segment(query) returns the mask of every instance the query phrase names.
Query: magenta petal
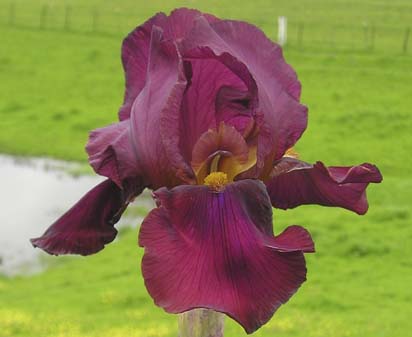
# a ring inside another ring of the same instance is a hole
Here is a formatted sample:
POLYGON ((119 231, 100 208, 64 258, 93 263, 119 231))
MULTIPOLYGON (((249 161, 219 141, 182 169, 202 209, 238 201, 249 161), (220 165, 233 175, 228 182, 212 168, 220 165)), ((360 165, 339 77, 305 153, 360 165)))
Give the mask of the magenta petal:
POLYGON ((125 74, 126 87, 123 106, 119 109, 119 119, 124 120, 130 117, 131 108, 135 99, 143 88, 146 81, 146 75, 149 57, 149 52, 151 32, 154 25, 161 26, 167 26, 167 16, 163 13, 159 13, 151 18, 142 25, 138 27, 133 31, 124 39, 122 47, 122 61, 125 74))
POLYGON ((187 89, 184 96, 180 118, 182 131, 179 135, 184 139, 180 139, 180 144, 185 150, 186 155, 189 160, 194 145, 202 134, 210 129, 215 129, 219 124, 220 120, 217 119, 216 102, 219 91, 224 87, 236 88, 240 91, 245 91, 246 87, 242 80, 222 63, 218 60, 214 58, 206 58, 204 59, 193 59, 190 63, 192 76, 190 80, 190 84, 187 89))
POLYGON ((123 188, 123 181, 129 178, 140 180, 143 173, 136 159, 136 156, 132 147, 132 143, 130 137, 130 120, 126 120, 121 122, 110 125, 106 127, 94 130, 90 134, 88 143, 86 149, 89 155, 89 163, 98 174, 108 177, 113 181, 121 188, 123 188))
POLYGON ((38 247, 50 254, 58 255, 65 254, 72 254, 89 255, 97 252, 103 249, 105 245, 113 241, 118 231, 113 226, 118 221, 130 198, 140 194, 143 188, 138 186, 133 189, 128 189, 127 192, 120 190, 111 180, 106 180, 95 187, 90 191, 78 202, 58 220, 48 228, 46 232, 40 237, 31 240, 34 247, 38 247))
POLYGON ((252 125, 254 125, 254 119, 255 115, 251 107, 253 99, 250 92, 246 90, 241 90, 227 86, 220 89, 216 98, 216 106, 217 120, 218 122, 222 121, 229 125, 231 125, 235 127, 237 131, 247 138, 248 134, 247 130, 252 125))
POLYGON ((235 100, 239 98, 239 93, 243 93, 242 98, 253 100, 253 93, 256 92, 254 82, 245 66, 228 54, 216 55, 209 48, 194 49, 184 55, 185 65, 185 73, 188 80, 188 85, 183 97, 181 109, 174 114, 165 115, 162 125, 162 133, 169 145, 167 149, 168 157, 175 162, 190 161, 193 148, 200 136, 208 130, 217 128, 221 122, 238 127, 241 133, 246 126, 233 119, 240 114, 245 114, 248 119, 253 117, 251 111, 244 108, 239 110, 239 103, 229 113, 221 112, 228 109, 229 104, 228 100, 235 100), (224 88, 230 88, 231 92, 236 92, 238 96, 228 95, 224 88), (181 150, 183 154, 184 160, 179 156, 173 155, 181 150))
POLYGON ((258 150, 258 167, 262 166, 265 159, 272 156, 276 159, 280 158, 299 138, 307 126, 307 108, 298 102, 300 94, 300 84, 293 69, 286 63, 283 57, 281 48, 266 37, 263 32, 256 27, 244 22, 226 20, 209 23, 201 17, 196 20, 195 28, 188 35, 184 42, 185 50, 202 47, 210 48, 216 54, 228 53, 246 66, 256 83, 258 90, 258 111, 263 114, 263 122, 261 120, 258 150))
POLYGON ((310 234, 307 230, 302 227, 294 225, 287 228, 278 236, 274 238, 270 238, 266 241, 267 245, 276 249, 283 252, 287 252, 300 251, 309 253, 315 251, 314 243, 311 238, 310 234))
POLYGON ((271 200, 274 207, 285 209, 295 207, 304 204, 318 204, 326 206, 335 206, 342 207, 360 214, 366 213, 368 206, 366 195, 366 189, 369 183, 378 183, 382 181, 382 177, 377 167, 367 163, 358 166, 348 167, 325 167, 323 163, 319 162, 313 165, 298 160, 293 158, 283 158, 274 167, 272 171, 271 177, 266 183, 271 200))
POLYGON ((137 160, 143 171, 146 179, 152 183, 151 188, 157 188, 163 186, 172 186, 177 184, 176 175, 188 177, 194 176, 190 167, 178 150, 174 148, 173 139, 164 132, 176 124, 174 118, 179 115, 181 101, 186 87, 186 80, 183 68, 183 62, 173 42, 163 39, 163 33, 161 29, 155 26, 152 31, 146 82, 144 87, 133 104, 131 115, 131 137, 137 160))
POLYGON ((166 38, 171 38, 177 40, 184 39, 193 27, 196 19, 201 16, 209 22, 219 21, 219 19, 210 14, 203 13, 199 11, 194 9, 184 8, 180 8, 173 10, 168 18, 168 31, 165 27, 161 27, 165 30, 166 38))
POLYGON ((211 15, 201 13, 196 10, 184 8, 173 10, 169 17, 162 13, 158 13, 133 31, 124 39, 122 47, 122 62, 125 73, 126 87, 124 102, 119 112, 119 117, 121 121, 129 118, 133 103, 136 98, 145 85, 146 79, 147 68, 149 61, 149 56, 150 42, 153 26, 159 27, 163 30, 165 39, 169 39, 178 40, 183 38, 193 27, 195 19, 202 15, 207 21, 211 22, 219 20, 211 15))
POLYGON ((142 224, 139 236, 139 244, 145 248, 142 267, 146 286, 155 303, 171 313, 180 313, 197 307, 210 308, 227 314, 240 323, 248 333, 253 332, 270 319, 279 306, 287 301, 305 280, 306 274, 305 262, 302 251, 313 251, 313 243, 306 231, 295 226, 277 237, 272 236, 272 209, 264 184, 255 180, 242 180, 226 186, 225 190, 219 193, 214 192, 205 186, 179 186, 169 190, 163 188, 155 192, 159 207, 151 211, 142 224))

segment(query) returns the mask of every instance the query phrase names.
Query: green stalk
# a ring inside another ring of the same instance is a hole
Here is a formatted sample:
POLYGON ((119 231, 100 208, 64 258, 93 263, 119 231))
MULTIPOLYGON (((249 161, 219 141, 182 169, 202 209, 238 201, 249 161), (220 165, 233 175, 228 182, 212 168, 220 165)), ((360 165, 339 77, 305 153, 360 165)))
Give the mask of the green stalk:
POLYGON ((179 337, 223 337, 224 329, 224 314, 208 309, 194 309, 189 311, 179 314, 178 321, 178 325, 179 337))

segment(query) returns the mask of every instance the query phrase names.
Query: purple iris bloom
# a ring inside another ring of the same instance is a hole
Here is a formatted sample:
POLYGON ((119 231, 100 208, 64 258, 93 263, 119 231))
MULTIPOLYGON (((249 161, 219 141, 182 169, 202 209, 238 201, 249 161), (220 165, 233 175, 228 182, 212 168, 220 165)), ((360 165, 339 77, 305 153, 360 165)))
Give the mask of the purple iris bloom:
POLYGON ((108 178, 89 192, 40 237, 32 240, 33 245, 51 254, 94 254, 115 239, 117 231, 114 226, 129 203, 146 188, 151 188, 158 206, 148 214, 140 229, 139 245, 145 248, 142 266, 146 287, 157 305, 172 313, 179 313, 195 308, 208 308, 225 313, 240 323, 249 334, 269 320, 278 307, 289 299, 306 279, 304 252, 314 252, 314 245, 309 233, 303 227, 291 226, 275 237, 272 227, 272 207, 286 209, 305 204, 316 204, 342 207, 363 215, 368 207, 365 191, 369 183, 382 181, 380 171, 373 165, 367 163, 351 167, 327 167, 320 162, 312 165, 298 159, 292 148, 307 127, 307 108, 299 102, 301 86, 294 71, 284 60, 281 48, 270 40, 257 27, 244 22, 220 19, 195 10, 177 9, 168 16, 160 12, 128 35, 123 43, 122 58, 126 80, 126 90, 123 104, 119 112, 119 122, 91 132, 87 148, 90 163, 96 172, 108 178))

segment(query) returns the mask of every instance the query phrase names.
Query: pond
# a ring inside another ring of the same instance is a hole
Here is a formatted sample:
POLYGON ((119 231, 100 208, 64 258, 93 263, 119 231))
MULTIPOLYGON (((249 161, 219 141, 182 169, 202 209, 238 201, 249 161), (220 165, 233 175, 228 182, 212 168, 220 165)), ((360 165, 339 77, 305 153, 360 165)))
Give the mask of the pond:
MULTIPOLYGON (((34 249, 28 239, 40 236, 49 226, 91 188, 103 180, 104 178, 96 175, 78 174, 72 173, 81 171, 82 166, 79 164, 41 158, 26 158, 0 155, 0 175, 1 179, 0 198, 1 211, 0 216, 0 274, 11 275, 36 272, 44 268, 43 258, 46 254, 39 249, 34 249)), ((139 225, 145 212, 151 209, 154 205, 149 192, 145 191, 130 208, 129 213, 126 213, 116 227, 139 225)))

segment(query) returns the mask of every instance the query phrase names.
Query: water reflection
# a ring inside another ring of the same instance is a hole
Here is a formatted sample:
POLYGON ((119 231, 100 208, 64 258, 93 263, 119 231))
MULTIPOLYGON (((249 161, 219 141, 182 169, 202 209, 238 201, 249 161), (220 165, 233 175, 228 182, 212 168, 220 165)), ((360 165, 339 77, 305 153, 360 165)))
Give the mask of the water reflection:
MULTIPOLYGON (((0 273, 10 275, 21 273, 31 273, 42 268, 40 261, 44 253, 32 247, 29 241, 30 238, 41 235, 48 226, 91 188, 103 180, 103 178, 95 175, 85 175, 75 176, 69 172, 78 171, 80 165, 42 158, 19 158, 0 154, 0 208, 0 273)), ((142 196, 138 198, 138 207, 137 212, 132 209, 130 213, 134 213, 133 220, 126 215, 116 227, 134 224, 140 224, 141 218, 136 220, 136 216, 153 207, 153 203, 148 192, 142 196)))

